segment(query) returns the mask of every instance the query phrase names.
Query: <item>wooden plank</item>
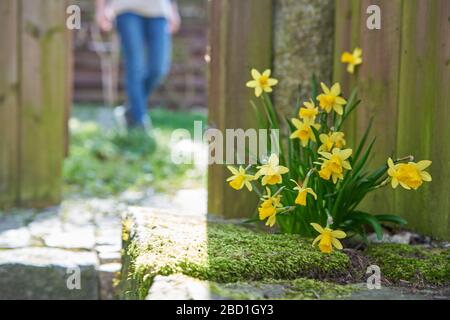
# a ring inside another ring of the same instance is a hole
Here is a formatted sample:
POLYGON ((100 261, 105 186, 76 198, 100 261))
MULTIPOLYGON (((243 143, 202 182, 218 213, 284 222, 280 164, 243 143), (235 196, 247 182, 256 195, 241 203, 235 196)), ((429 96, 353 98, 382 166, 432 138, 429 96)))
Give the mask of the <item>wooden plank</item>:
POLYGON ((18 114, 18 90, 17 47, 17 28, 18 4, 16 0, 5 0, 0 2, 0 43, 2 43, 2 48, 0 51, 0 208, 9 207, 15 205, 17 197, 18 187, 18 114))
POLYGON ((21 52, 20 56, 21 70, 20 78, 21 84, 20 133, 21 138, 20 147, 20 205, 40 207, 56 203, 60 200, 62 163, 64 154, 64 120, 67 90, 66 71, 67 56, 65 52, 66 38, 65 26, 66 12, 66 1, 52 0, 21 0, 21 52))
MULTIPOLYGON (((351 50, 360 44, 360 35, 361 5, 360 0, 336 0, 335 5, 335 42, 334 51, 333 82, 340 82, 344 96, 349 96, 356 83, 356 78, 346 72, 346 66, 342 64, 341 59, 342 52, 351 50)), ((347 141, 350 145, 354 145, 357 140, 357 118, 355 114, 349 116, 343 129, 345 133, 347 141)))
MULTIPOLYGON (((260 69, 271 68, 272 36, 272 0, 215 0, 210 2, 210 31, 211 59, 209 71, 209 124, 225 133, 225 129, 240 128, 244 129, 255 127, 255 117, 249 102, 253 94, 245 85, 250 77, 250 69, 254 67, 260 69)), ((257 205, 257 197, 245 190, 239 191, 233 190, 225 181, 230 174, 224 165, 210 165, 208 175, 208 212, 227 217, 239 217, 248 216, 254 213, 257 205)))
MULTIPOLYGON (((64 119, 64 154, 66 158, 69 154, 70 138, 69 126, 68 125, 71 113, 73 97, 74 77, 74 72, 73 43, 73 34, 72 30, 66 29, 66 36, 65 34, 66 42, 65 48, 66 62, 66 97, 64 119)), ((67 6, 68 2, 64 0, 67 6)))
MULTIPOLYGON (((375 151, 370 160, 370 169, 376 169, 386 163, 387 158, 395 153, 396 144, 397 118, 398 86, 400 67, 401 22, 402 10, 402 0, 362 0, 360 10, 360 34, 358 46, 362 48, 364 62, 356 71, 358 91, 359 96, 362 101, 357 110, 356 119, 356 134, 359 139, 365 131, 369 124, 370 118, 374 119, 371 135, 376 137, 375 151), (378 5, 382 13, 382 25, 381 30, 369 30, 366 25, 367 14, 366 10, 371 5, 378 5)), ((391 213, 394 206, 394 192, 386 187, 370 194, 364 202, 363 207, 376 214, 391 213)))
POLYGON ((423 0, 404 1, 403 12, 402 47, 399 110, 398 113, 399 121, 397 139, 397 155, 415 154, 417 160, 430 159, 433 163, 429 170, 433 177, 433 182, 427 183, 416 192, 403 190, 399 191, 396 200, 396 210, 408 219, 411 227, 421 232, 449 240, 450 236, 449 218, 450 208, 450 185, 450 154, 449 149, 450 133, 449 118, 450 100, 450 2, 445 0, 427 1, 423 0))

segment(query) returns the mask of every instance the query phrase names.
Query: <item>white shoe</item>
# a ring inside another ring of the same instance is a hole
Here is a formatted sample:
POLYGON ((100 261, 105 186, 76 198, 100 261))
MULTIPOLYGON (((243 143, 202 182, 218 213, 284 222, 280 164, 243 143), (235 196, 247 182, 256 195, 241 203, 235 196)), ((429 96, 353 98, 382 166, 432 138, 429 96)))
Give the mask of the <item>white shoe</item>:
POLYGON ((124 134, 127 132, 127 127, 126 112, 126 108, 123 106, 118 106, 114 108, 114 116, 116 124, 118 131, 124 134))

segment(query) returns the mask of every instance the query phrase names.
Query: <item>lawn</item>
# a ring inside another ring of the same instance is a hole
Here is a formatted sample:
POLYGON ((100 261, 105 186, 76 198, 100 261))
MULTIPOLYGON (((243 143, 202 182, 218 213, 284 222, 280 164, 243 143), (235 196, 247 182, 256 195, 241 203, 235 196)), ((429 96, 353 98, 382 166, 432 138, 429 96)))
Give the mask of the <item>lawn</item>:
POLYGON ((77 194, 104 197, 115 195, 127 190, 137 190, 151 187, 157 191, 167 192, 187 185, 197 184, 204 185, 204 172, 200 172, 193 164, 186 164, 176 165, 171 162, 171 148, 170 144, 171 134, 174 129, 181 128, 192 131, 194 121, 206 121, 206 116, 203 112, 181 111, 172 111, 161 109, 155 109, 150 112, 153 122, 155 139, 151 139, 147 136, 139 133, 121 134, 113 124, 112 110, 103 108, 82 106, 74 106, 70 123, 70 150, 69 155, 65 161, 63 171, 66 194, 77 194))

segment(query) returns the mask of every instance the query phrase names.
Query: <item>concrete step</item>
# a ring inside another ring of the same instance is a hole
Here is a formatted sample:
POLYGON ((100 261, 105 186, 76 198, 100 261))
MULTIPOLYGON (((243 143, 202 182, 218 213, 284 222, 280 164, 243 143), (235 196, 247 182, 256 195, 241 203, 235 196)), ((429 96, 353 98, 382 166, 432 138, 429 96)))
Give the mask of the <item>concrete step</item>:
POLYGON ((0 251, 0 295, 0 299, 36 299, 40 300, 53 299, 71 299, 94 300, 99 299, 99 282, 96 268, 98 264, 97 255, 93 252, 79 252, 53 248, 36 248, 24 248, 0 251))

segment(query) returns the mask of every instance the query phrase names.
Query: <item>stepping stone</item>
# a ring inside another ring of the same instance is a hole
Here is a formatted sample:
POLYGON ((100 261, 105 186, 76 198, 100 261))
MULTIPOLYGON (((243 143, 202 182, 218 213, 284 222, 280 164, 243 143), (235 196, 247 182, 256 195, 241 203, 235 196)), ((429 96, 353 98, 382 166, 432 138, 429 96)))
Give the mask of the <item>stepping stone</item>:
MULTIPOLYGON (((122 299, 137 299, 154 298, 159 292, 153 286, 157 284, 163 289, 174 283, 182 283, 175 289, 181 297, 191 294, 190 285, 197 286, 188 281, 187 289, 178 278, 158 278, 159 283, 153 281, 159 276, 170 276, 174 274, 182 274, 189 277, 219 283, 250 282, 264 280, 289 280, 304 277, 323 279, 340 277, 348 273, 349 260, 347 256, 340 252, 325 255, 311 245, 311 240, 294 235, 269 234, 245 227, 236 221, 225 221, 217 218, 211 219, 205 216, 178 214, 168 211, 139 207, 130 207, 123 221, 123 236, 124 244, 122 260, 123 266, 120 285, 122 299)), ((167 294, 162 293, 161 298, 167 294)))
POLYGON ((70 299, 95 300, 99 298, 99 285, 96 268, 98 262, 96 254, 92 252, 75 252, 66 250, 51 248, 21 248, 23 249, 4 250, 0 250, 0 295, 0 299, 36 299, 40 300, 53 299, 70 299), (80 289, 75 288, 71 285, 76 284, 74 277, 78 273, 71 268, 79 268, 80 282, 80 289))
POLYGON ((27 227, 21 227, 20 228, 7 230, 5 231, 0 231, 0 249, 12 249, 26 247, 30 245, 32 237, 27 227))

